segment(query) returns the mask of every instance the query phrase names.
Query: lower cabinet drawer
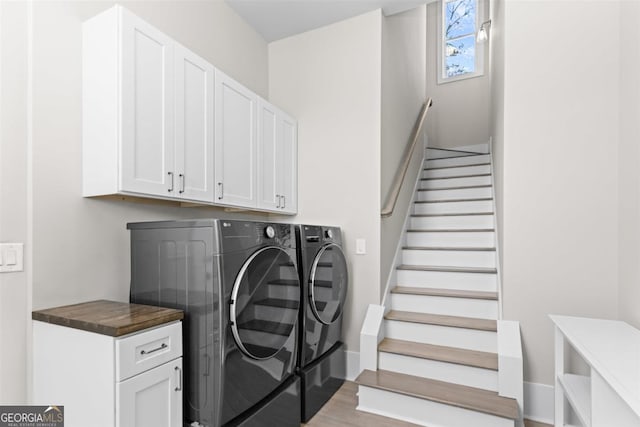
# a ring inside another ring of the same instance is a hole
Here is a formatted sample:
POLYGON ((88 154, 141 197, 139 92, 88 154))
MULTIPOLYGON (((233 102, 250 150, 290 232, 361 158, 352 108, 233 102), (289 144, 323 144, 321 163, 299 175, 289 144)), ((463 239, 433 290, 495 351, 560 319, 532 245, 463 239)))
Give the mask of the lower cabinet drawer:
POLYGON ((177 322, 168 325, 153 329, 116 340, 115 350, 116 364, 116 380, 121 381, 182 356, 182 344, 181 323, 177 322))

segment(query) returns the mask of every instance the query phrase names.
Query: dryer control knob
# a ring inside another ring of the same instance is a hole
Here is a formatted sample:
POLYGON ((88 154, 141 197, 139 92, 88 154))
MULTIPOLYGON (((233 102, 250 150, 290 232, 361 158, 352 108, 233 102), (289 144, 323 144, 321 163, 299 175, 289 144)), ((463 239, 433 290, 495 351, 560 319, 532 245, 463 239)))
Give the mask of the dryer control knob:
POLYGON ((275 228, 274 230, 273 226, 267 226, 264 231, 266 237, 271 239, 275 237, 275 228))
POLYGON ((325 237, 331 239, 333 239, 334 235, 333 237, 333 231, 330 229, 329 229, 325 231, 325 237))

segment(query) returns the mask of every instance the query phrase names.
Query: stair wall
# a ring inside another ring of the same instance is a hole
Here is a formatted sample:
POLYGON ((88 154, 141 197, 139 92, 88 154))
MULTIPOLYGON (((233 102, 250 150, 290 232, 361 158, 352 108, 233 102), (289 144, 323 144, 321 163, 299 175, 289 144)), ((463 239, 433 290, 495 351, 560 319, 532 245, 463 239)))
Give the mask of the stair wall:
POLYGON ((454 427, 459 425, 518 426, 522 423, 522 357, 518 323, 502 321, 498 244, 491 159, 490 155, 463 153, 447 157, 446 150, 441 150, 436 159, 428 159, 414 186, 414 194, 405 219, 403 236, 399 239, 393 263, 395 267, 388 277, 381 306, 370 306, 361 337, 361 367, 364 371, 358 378, 360 386, 360 409, 432 427, 454 427), (417 394, 388 386, 402 376, 414 386, 417 394), (451 397, 443 401, 431 393, 429 383, 451 397), (457 404, 455 395, 457 386, 461 395, 468 394, 472 400, 457 404), (482 399, 494 403, 483 407, 482 399))

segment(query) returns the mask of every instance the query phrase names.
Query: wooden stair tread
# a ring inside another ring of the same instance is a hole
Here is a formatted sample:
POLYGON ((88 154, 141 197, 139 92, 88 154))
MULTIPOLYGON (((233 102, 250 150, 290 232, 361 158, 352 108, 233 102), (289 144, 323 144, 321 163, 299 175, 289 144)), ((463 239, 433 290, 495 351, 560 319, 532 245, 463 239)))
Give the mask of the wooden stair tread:
POLYGON ((486 252, 496 251, 496 247, 435 247, 413 246, 406 246, 401 249, 406 250, 414 250, 437 251, 488 251, 486 252))
POLYGON ((378 346, 378 350, 383 352, 409 356, 426 359, 474 367, 498 371, 498 354, 466 349, 428 344, 409 341, 388 338, 384 338, 378 346))
POLYGON ((391 310, 385 315, 385 319, 409 322, 462 328, 480 330, 493 332, 497 332, 497 320, 462 317, 458 316, 440 315, 433 314, 391 310))
MULTIPOLYGON (((422 169, 425 170, 448 169, 453 168, 469 167, 474 166, 482 166, 491 165, 489 164, 491 163, 488 162, 484 163, 471 164, 461 165, 448 166, 434 167, 429 167, 422 169)), ((432 159, 435 160, 440 160, 438 159, 432 159)))
POLYGON ((493 232, 496 230, 492 228, 484 229, 477 228, 479 229, 408 229, 407 232, 493 232))
POLYGON ((357 384, 406 395, 488 414, 514 420, 518 418, 518 408, 516 400, 499 396, 496 392, 419 377, 382 370, 375 371, 365 370, 356 379, 357 384))
POLYGON ((456 190, 463 189, 472 189, 485 188, 489 188, 493 186, 491 185, 473 185, 469 186, 463 186, 445 187, 441 188, 425 189, 418 189, 417 192, 436 191, 456 190))
POLYGON ((484 174, 477 174, 463 175, 453 176, 441 177, 423 178, 419 179, 422 181, 443 180, 449 179, 464 178, 470 178, 481 177, 492 176, 489 172, 484 174))
POLYGON ((484 300, 498 300, 498 296, 497 292, 463 290, 455 289, 433 288, 414 287, 404 286, 397 286, 391 289, 390 293, 430 296, 436 296, 456 298, 481 299, 484 300))
POLYGON ((492 212, 474 212, 470 213, 447 213, 425 214, 412 214, 411 216, 412 218, 417 217, 415 218, 424 217, 447 217, 470 216, 490 216, 495 214, 492 212))
POLYGON ((465 267, 443 266, 435 266, 413 265, 403 264, 396 267, 397 269, 402 270, 426 271, 447 272, 473 273, 492 274, 497 274, 497 268, 475 267, 465 267))
POLYGON ((443 200, 421 201, 416 201, 413 203, 442 203, 461 202, 465 202, 486 201, 491 201, 494 199, 491 197, 487 198, 469 198, 453 199, 443 200))

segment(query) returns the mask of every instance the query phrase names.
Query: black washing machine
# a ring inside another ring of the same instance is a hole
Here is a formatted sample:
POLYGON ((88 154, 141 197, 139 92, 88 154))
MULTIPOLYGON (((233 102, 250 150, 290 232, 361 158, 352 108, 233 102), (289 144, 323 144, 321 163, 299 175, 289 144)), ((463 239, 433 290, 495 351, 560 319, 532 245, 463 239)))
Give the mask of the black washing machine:
POLYGON ((131 234, 132 276, 130 302, 179 308, 185 311, 183 328, 185 383, 184 402, 184 425, 213 427, 226 426, 261 427, 284 426, 299 427, 300 418, 300 378, 295 375, 297 353, 300 292, 295 233, 293 225, 240 221, 214 220, 194 220, 128 224, 131 234))
POLYGON ((344 347, 342 326, 343 316, 349 281, 347 263, 342 247, 342 236, 340 228, 336 227, 307 225, 297 225, 296 230, 301 289, 300 327, 298 361, 298 372, 302 382, 301 412, 303 422, 307 422, 330 398, 343 383, 346 375, 346 355, 344 347))

